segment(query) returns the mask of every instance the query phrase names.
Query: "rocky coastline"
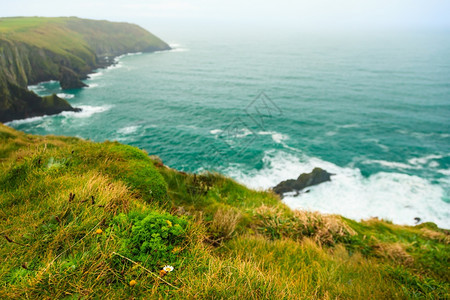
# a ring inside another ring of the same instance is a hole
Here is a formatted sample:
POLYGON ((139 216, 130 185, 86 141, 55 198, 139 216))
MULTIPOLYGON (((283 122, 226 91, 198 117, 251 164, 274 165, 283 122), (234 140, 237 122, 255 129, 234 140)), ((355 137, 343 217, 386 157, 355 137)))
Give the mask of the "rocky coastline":
POLYGON ((124 54, 138 52, 151 52, 170 49, 169 45, 139 26, 131 24, 73 18, 2 18, 0 24, 1 32, 7 32, 0 34, 0 66, 2 70, 0 74, 0 122, 6 122, 14 120, 45 115, 57 114, 63 111, 80 111, 72 106, 66 100, 54 95, 47 97, 39 97, 33 92, 28 90, 27 86, 50 80, 59 80, 62 89, 76 89, 88 86, 82 80, 96 69, 106 67, 115 63, 114 58, 124 54), (8 28, 8 23, 13 21, 16 27, 18 22, 26 23, 32 21, 36 23, 33 28, 27 27, 21 30, 8 28), (42 39, 32 38, 37 32, 42 33, 42 39))

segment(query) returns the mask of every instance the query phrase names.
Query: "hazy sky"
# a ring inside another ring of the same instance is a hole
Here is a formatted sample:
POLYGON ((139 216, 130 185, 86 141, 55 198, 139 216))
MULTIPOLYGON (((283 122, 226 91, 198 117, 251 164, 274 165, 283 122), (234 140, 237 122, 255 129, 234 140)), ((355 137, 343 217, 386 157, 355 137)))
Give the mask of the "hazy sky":
POLYGON ((322 30, 409 29, 432 28, 450 28, 450 0, 313 0, 309 1, 299 0, 191 0, 187 1, 171 0, 89 0, 63 1, 41 0, 37 1, 27 0, 0 0, 0 16, 7 16, 75 16, 98 19, 134 22, 153 29, 197 27, 207 29, 224 27, 235 28, 268 29, 267 28, 303 30, 307 31, 322 30))

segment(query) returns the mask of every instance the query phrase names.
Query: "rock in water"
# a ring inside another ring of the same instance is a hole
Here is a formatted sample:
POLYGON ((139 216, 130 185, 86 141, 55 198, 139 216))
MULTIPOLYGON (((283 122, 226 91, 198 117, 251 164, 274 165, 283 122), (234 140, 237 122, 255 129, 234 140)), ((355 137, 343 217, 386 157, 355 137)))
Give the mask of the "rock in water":
POLYGON ((277 194, 282 195, 285 193, 295 191, 299 191, 307 187, 319 184, 327 181, 331 181, 331 176, 334 175, 320 168, 314 168, 311 173, 304 173, 300 175, 297 179, 291 179, 284 181, 280 182, 280 183, 272 189, 277 194))
POLYGON ((59 82, 60 81, 61 88, 65 90, 68 89, 75 89, 80 88, 88 86, 87 85, 83 83, 80 79, 79 75, 77 74, 72 70, 66 67, 62 67, 61 66, 59 82))

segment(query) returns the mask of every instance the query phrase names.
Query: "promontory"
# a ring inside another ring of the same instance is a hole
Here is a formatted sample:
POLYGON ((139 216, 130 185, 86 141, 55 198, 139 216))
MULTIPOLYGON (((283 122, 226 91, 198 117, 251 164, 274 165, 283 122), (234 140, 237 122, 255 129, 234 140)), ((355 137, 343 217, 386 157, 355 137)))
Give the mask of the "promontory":
POLYGON ((71 89, 84 87, 83 79, 94 70, 111 64, 116 56, 128 53, 139 52, 150 52, 170 49, 169 45, 154 35, 142 28, 134 24, 84 19, 73 17, 47 18, 41 17, 15 17, 11 18, 0 18, 0 122, 7 122, 12 120, 59 113, 63 111, 77 111, 67 101, 55 95, 40 98, 26 87, 45 81, 54 80, 60 81, 62 89, 71 89))

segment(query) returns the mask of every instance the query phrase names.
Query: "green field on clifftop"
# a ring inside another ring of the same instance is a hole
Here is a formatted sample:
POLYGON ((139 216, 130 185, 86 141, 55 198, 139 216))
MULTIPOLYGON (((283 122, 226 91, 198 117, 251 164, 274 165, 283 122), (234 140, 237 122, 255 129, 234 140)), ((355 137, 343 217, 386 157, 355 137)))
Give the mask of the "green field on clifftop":
POLYGON ((4 39, 15 42, 21 42, 61 54, 70 54, 76 52, 92 53, 89 48, 94 50, 97 55, 106 55, 108 50, 113 48, 119 50, 123 48, 131 48, 148 44, 156 48, 160 47, 162 48, 167 47, 165 43, 157 37, 149 33, 137 25, 126 23, 116 23, 107 21, 89 20, 74 17, 68 18, 64 17, 58 18, 26 17, 15 17, 13 18, 0 18, 0 39, 4 39))
POLYGON ((406 299, 415 298, 444 299, 449 297, 449 233, 428 222, 415 227, 395 225, 378 219, 356 222, 338 216, 291 210, 269 191, 254 191, 218 174, 189 174, 170 169, 154 157, 136 148, 113 142, 96 143, 71 137, 41 136, 28 135, 0 124, 0 298, 42 298, 93 299, 158 298, 184 299, 188 298, 293 299, 339 298, 352 299, 406 299), (171 273, 160 272, 166 264, 175 267, 171 273))

